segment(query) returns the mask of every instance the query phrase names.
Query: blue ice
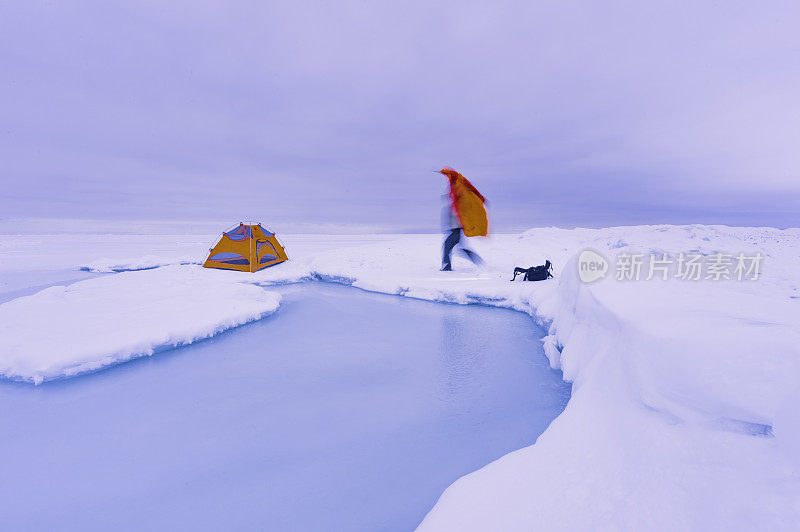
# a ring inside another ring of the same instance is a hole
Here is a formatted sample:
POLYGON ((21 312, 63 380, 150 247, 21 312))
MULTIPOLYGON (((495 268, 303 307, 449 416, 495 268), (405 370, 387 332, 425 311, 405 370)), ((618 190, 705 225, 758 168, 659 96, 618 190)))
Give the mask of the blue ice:
POLYGON ((285 299, 278 314, 197 344, 137 360, 93 374, 38 386, 8 382, 0 383, 2 475, 0 485, 0 518, 5 529, 71 530, 411 530, 423 519, 447 485, 515 449, 531 444, 565 406, 571 390, 547 364, 539 340, 543 334, 526 315, 509 310, 424 302, 320 283, 281 287, 285 299))

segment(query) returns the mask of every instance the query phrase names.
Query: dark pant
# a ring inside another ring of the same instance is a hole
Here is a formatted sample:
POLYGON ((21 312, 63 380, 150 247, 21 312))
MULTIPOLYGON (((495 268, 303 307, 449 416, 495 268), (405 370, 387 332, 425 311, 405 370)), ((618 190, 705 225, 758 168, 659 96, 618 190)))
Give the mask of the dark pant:
MULTIPOLYGON (((456 245, 460 244, 462 233, 462 228, 451 229, 450 233, 446 238, 444 242, 442 265, 442 270, 451 270, 451 254, 456 245)), ((467 249, 462 246, 460 250, 465 256, 475 264, 482 264, 482 259, 475 253, 467 249)))

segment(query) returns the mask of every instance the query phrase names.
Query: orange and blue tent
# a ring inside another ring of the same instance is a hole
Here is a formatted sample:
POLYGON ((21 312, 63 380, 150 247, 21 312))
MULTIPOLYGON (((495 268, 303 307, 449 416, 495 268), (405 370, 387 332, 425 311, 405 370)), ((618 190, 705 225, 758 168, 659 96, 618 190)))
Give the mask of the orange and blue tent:
POLYGON ((260 223, 242 223, 225 231, 217 242, 211 249, 203 267, 226 269, 248 272, 255 272, 267 267, 289 260, 285 250, 274 233, 262 227, 260 223))

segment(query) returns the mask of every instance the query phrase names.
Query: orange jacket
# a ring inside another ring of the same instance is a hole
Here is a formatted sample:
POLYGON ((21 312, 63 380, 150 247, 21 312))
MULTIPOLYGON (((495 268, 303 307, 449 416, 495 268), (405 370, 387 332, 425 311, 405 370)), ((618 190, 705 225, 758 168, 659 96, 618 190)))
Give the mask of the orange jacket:
POLYGON ((449 168, 443 168, 440 172, 448 178, 450 186, 450 195, 453 207, 461 223, 465 236, 486 236, 488 232, 488 222, 486 210, 484 206, 485 198, 465 177, 458 172, 449 168))

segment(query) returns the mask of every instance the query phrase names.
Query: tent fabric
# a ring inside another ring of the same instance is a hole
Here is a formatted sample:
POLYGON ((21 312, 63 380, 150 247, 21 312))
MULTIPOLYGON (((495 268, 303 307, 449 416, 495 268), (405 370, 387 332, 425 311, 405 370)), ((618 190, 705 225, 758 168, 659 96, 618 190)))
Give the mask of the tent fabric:
POLYGON ((453 206, 463 229, 465 236, 486 236, 488 232, 488 220, 486 210, 484 205, 485 199, 479 191, 460 173, 450 168, 443 168, 440 172, 448 177, 450 185, 450 195, 453 206))
POLYGON ((260 224, 248 224, 240 223, 237 227, 223 233, 219 240, 211 250, 202 267, 226 269, 248 272, 254 272, 288 260, 285 250, 278 240, 274 233, 263 229, 260 224))
POLYGON ((232 240, 239 241, 247 239, 252 237, 252 231, 251 226, 247 225, 240 224, 237 228, 223 234, 232 240))

